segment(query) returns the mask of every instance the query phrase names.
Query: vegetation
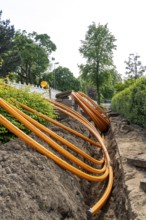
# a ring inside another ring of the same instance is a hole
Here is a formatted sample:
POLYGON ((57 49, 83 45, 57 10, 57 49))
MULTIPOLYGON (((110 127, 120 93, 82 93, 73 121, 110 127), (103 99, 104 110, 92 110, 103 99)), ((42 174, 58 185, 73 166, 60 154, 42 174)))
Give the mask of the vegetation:
POLYGON ((143 75, 146 70, 146 66, 143 66, 141 62, 142 61, 137 60, 141 57, 138 55, 134 54, 130 54, 128 58, 128 61, 125 61, 126 67, 126 71, 127 69, 126 73, 128 77, 128 79, 132 78, 136 79, 142 76, 143 76, 143 75))
POLYGON ((27 33, 26 31, 15 31, 14 26, 10 24, 10 20, 5 21, 1 19, 2 11, 0 13, 0 77, 7 77, 10 73, 14 76, 16 80, 27 83, 37 84, 42 74, 46 71, 49 66, 50 62, 48 58, 52 52, 56 50, 56 45, 51 41, 50 37, 46 34, 38 34, 35 32, 31 33, 27 33))
MULTIPOLYGON (((102 74, 102 82, 103 82, 100 86, 100 101, 104 102, 106 100, 111 100, 111 99, 113 96, 118 90, 119 88, 120 90, 122 86, 120 85, 124 85, 121 82, 121 78, 120 76, 114 68, 113 69, 107 70, 105 70, 102 74)), ((90 79, 87 82, 87 78, 83 79, 82 75, 80 76, 79 77, 80 84, 81 86, 81 90, 83 91, 91 97, 92 99, 97 100, 98 96, 97 95, 97 89, 96 85, 94 85, 90 79)))
POLYGON ((114 87, 115 89, 115 93, 117 93, 125 89, 126 88, 127 88, 136 82, 136 79, 132 78, 128 79, 123 82, 117 82, 114 87))
POLYGON ((40 84, 41 80, 46 80, 50 86, 56 89, 63 91, 70 90, 74 90, 76 91, 80 89, 80 84, 79 80, 74 77, 72 72, 68 68, 60 67, 56 69, 51 72, 45 73, 48 68, 52 65, 49 58, 52 52, 56 50, 56 45, 51 41, 50 37, 46 34, 39 34, 35 32, 31 33, 27 33, 25 30, 21 31, 15 31, 14 26, 10 25, 10 20, 3 21, 1 18, 3 12, 0 12, 0 78, 8 78, 11 80, 21 81, 21 83, 32 84, 40 84))
POLYGON ((145 71, 146 71, 146 66, 143 66, 141 62, 141 61, 137 60, 141 57, 139 56, 134 54, 130 54, 128 60, 129 61, 125 61, 126 65, 126 71, 127 79, 123 82, 117 82, 115 85, 115 91, 116 93, 121 91, 128 87, 136 82, 137 79, 143 76, 145 71))
POLYGON ((102 94, 104 93, 105 95, 105 91, 109 86, 109 84, 107 87, 107 82, 111 83, 111 79, 109 80, 108 81, 108 76, 110 79, 113 74, 114 76, 116 72, 114 68, 113 61, 113 50, 116 49, 116 45, 114 44, 116 40, 115 38, 110 32, 107 26, 107 24, 105 25, 100 25, 100 23, 97 27, 96 25, 97 24, 93 23, 88 27, 88 30, 85 36, 85 40, 80 42, 82 43, 82 44, 79 50, 80 52, 86 60, 86 64, 84 64, 80 65, 81 75, 82 79, 87 82, 91 85, 96 87, 98 99, 98 103, 100 104, 102 94), (106 84, 106 89, 105 89, 104 85, 106 84))
POLYGON ((10 71, 15 71, 20 60, 19 57, 17 49, 16 51, 16 46, 13 40, 15 33, 15 31, 14 26, 10 25, 10 20, 7 20, 5 21, 1 19, 2 15, 2 11, 0 11, 0 77, 6 77, 10 71))
POLYGON ((71 71, 67 68, 61 66, 55 69, 51 72, 45 73, 48 68, 51 64, 51 62, 49 58, 52 52, 56 50, 56 45, 51 41, 50 37, 46 34, 39 34, 35 32, 31 33, 27 33, 26 31, 15 31, 14 26, 10 25, 10 21, 8 20, 5 21, 1 19, 2 13, 0 11, 0 77, 6 78, 7 77, 11 80, 15 79, 16 81, 20 81, 27 84, 40 84, 41 80, 46 80, 48 82, 49 86, 57 89, 62 91, 71 90, 86 90, 96 88, 97 97, 99 103, 102 97, 107 99, 112 97, 114 93, 114 85, 117 80, 118 76, 116 71, 113 65, 112 56, 112 50, 116 48, 114 44, 115 40, 114 36, 110 33, 106 25, 101 25, 99 24, 97 28, 94 22, 90 27, 86 35, 85 41, 82 41, 82 45, 79 50, 82 55, 87 59, 87 65, 80 65, 81 73, 82 73, 80 79, 76 79, 71 71))
MULTIPOLYGON (((45 125, 47 124, 45 120, 38 116, 27 111, 23 109, 21 109, 21 107, 13 102, 12 102, 10 98, 12 97, 18 101, 40 112, 52 118, 55 117, 56 117, 53 110, 52 106, 46 101, 42 99, 41 95, 40 95, 36 93, 29 93, 29 89, 26 87, 27 88, 23 91, 21 91, 15 88, 2 83, 0 83, 0 97, 2 98, 11 104, 22 110, 24 112, 25 112, 33 118, 41 123, 45 125)), ((0 108, 0 114, 1 114, 9 120, 15 125, 27 133, 29 133, 29 131, 20 123, 12 116, 2 108, 0 108)), ((9 140, 14 138, 14 135, 7 130, 6 128, 1 125, 0 126, 0 143, 3 143, 9 141, 9 140)))
POLYGON ((61 91, 66 91, 71 90, 78 91, 80 88, 80 84, 79 80, 74 77, 73 74, 68 68, 59 66, 59 67, 54 70, 53 71, 53 72, 46 74, 44 74, 41 80, 46 80, 52 88, 54 88, 61 91))
POLYGON ((130 86, 122 91, 118 93, 113 97, 112 102, 111 108, 115 111, 116 111, 120 113, 130 121, 134 123, 138 124, 146 128, 146 78, 140 78, 136 80, 135 83, 130 86))
POLYGON ((49 36, 46 34, 38 34, 35 32, 28 34, 24 31, 20 32, 21 31, 17 31, 15 34, 14 42, 16 43, 16 47, 19 52, 20 62, 17 68, 18 79, 22 82, 26 82, 26 84, 30 83, 31 84, 37 84, 40 78, 41 78, 41 74, 45 72, 47 69, 49 65, 49 61, 48 57, 51 53, 51 52, 56 50, 56 48, 55 44, 51 41, 49 36))

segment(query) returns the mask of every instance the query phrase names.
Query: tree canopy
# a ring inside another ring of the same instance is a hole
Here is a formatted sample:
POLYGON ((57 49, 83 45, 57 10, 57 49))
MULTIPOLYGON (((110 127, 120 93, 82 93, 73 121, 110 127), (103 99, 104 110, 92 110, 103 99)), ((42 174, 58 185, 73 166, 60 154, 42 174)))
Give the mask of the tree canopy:
POLYGON ((68 68, 59 66, 59 67, 54 70, 50 73, 45 73, 43 77, 42 76, 42 80, 46 80, 49 84, 52 87, 58 90, 62 91, 73 90, 78 91, 80 88, 80 84, 79 80, 75 78, 73 74, 68 68))
POLYGON ((40 35, 35 32, 27 34, 26 31, 17 31, 15 35, 14 42, 15 42, 17 46, 17 50, 19 51, 20 60, 21 60, 20 64, 17 69, 17 71, 19 78, 22 82, 24 81, 27 83, 37 83, 37 82, 41 76, 42 73, 48 68, 49 64, 49 58, 48 58, 51 52, 56 50, 56 48, 55 44, 51 41, 49 36, 46 34, 42 34, 40 35))
POLYGON ((11 71, 15 71, 20 60, 19 59, 18 51, 16 50, 16 46, 13 40, 14 34, 15 34, 15 30, 13 25, 10 25, 10 20, 2 20, 2 11, 0 11, 0 77, 6 77, 9 72, 11 71))
POLYGON ((80 46, 79 50, 82 55, 86 60, 86 64, 83 64, 79 66, 81 71, 82 77, 85 80, 90 81, 95 87, 96 85, 98 98, 98 103, 100 103, 101 97, 101 89, 106 81, 107 81, 107 77, 104 77, 109 75, 105 74, 112 69, 114 68, 113 61, 113 52, 116 48, 115 42, 116 40, 115 38, 110 32, 107 25, 108 24, 104 25, 99 24, 98 26, 93 22, 88 28, 88 30, 85 36, 85 40, 83 41, 82 39, 81 44, 81 48, 80 46))
POLYGON ((141 62, 142 61, 139 61, 140 56, 136 54, 130 54, 128 58, 128 61, 125 61, 126 67, 126 74, 128 77, 129 78, 134 78, 136 79, 142 76, 143 76, 143 75, 146 70, 146 66, 143 66, 141 62))
POLYGON ((56 45, 51 41, 50 37, 46 34, 37 34, 36 32, 28 33, 24 30, 25 31, 15 31, 14 26, 10 24, 10 20, 5 21, 1 19, 2 15, 2 11, 0 11, 0 77, 5 77, 9 75, 9 74, 13 72, 18 80, 22 82, 31 83, 36 84, 39 80, 42 74, 46 71, 49 66, 49 57, 52 52, 56 50, 56 45))

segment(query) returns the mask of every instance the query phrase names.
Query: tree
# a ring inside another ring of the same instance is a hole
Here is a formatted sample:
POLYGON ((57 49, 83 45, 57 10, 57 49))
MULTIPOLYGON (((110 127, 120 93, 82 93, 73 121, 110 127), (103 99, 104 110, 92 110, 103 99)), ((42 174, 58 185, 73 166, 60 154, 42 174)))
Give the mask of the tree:
POLYGON ((54 70, 53 71, 52 73, 44 74, 44 77, 43 75, 42 80, 46 80, 49 84, 51 88, 52 87, 58 90, 63 91, 73 90, 78 91, 80 88, 80 84, 79 80, 74 77, 73 74, 68 68, 59 66, 59 67, 54 70))
POLYGON ((101 93, 103 97, 103 99, 111 99, 115 93, 116 91, 115 86, 117 82, 121 82, 121 77, 115 69, 113 68, 114 69, 105 70, 103 73, 103 80, 104 82, 101 87, 101 93))
MULTIPOLYGON (((111 99, 116 92, 117 91, 115 85, 119 82, 121 82, 121 77, 115 69, 113 68, 114 69, 106 70, 102 73, 102 79, 104 83, 101 84, 101 89, 100 87, 101 94, 100 96, 102 100, 103 101, 111 99)), ((97 100, 97 90, 96 86, 94 86, 90 80, 86 81, 81 77, 82 75, 79 77, 81 85, 81 90, 88 94, 92 99, 97 100)))
POLYGON ((2 11, 0 11, 0 77, 6 77, 9 73, 10 72, 15 71, 20 60, 19 61, 18 51, 16 50, 16 46, 13 40, 14 34, 15 34, 15 30, 13 25, 10 25, 10 20, 5 20, 5 21, 1 19, 2 15, 2 11))
POLYGON ((126 71, 127 69, 126 73, 128 76, 128 78, 134 78, 136 79, 142 76, 143 76, 143 75, 146 70, 146 66, 143 66, 141 62, 142 61, 137 60, 141 57, 139 55, 135 54, 130 54, 128 58, 128 61, 125 61, 126 67, 126 71))
POLYGON ((42 34, 40 35, 35 32, 27 34, 27 32, 25 31, 19 32, 21 31, 17 31, 15 35, 15 39, 14 40, 17 46, 17 50, 19 51, 19 55, 21 60, 21 62, 17 69, 18 76, 21 81, 21 82, 32 83, 36 84, 39 80, 41 76, 42 73, 48 68, 49 64, 49 58, 48 58, 51 53, 51 52, 56 50, 56 48, 55 44, 51 41, 49 36, 46 34, 42 34))
POLYGON ((96 87, 92 87, 94 86, 90 87, 89 87, 87 91, 87 95, 94 100, 97 100, 97 92, 96 87))
POLYGON ((90 80, 86 80, 83 76, 82 73, 78 78, 78 79, 80 83, 80 90, 85 93, 88 94, 89 89, 92 87, 92 84, 90 80))
POLYGON ((88 30, 85 36, 85 40, 80 42, 82 44, 79 50, 80 52, 86 60, 86 64, 84 65, 80 65, 80 69, 82 74, 82 77, 86 80, 91 80, 93 85, 96 85, 98 98, 98 102, 100 105, 101 95, 101 88, 103 85, 105 81, 103 76, 103 72, 106 70, 111 69, 112 66, 113 68, 113 50, 116 49, 116 45, 114 43, 116 40, 114 36, 110 33, 108 28, 107 25, 101 25, 95 26, 97 25, 93 22, 88 28, 88 30))

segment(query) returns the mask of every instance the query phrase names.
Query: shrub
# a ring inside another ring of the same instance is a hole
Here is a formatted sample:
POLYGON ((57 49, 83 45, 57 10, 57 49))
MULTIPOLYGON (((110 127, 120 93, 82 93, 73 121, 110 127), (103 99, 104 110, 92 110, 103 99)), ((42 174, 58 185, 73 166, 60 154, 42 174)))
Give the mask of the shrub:
POLYGON ((120 113, 130 121, 134 123, 138 124, 146 128, 146 78, 141 78, 137 80, 136 81, 133 85, 132 85, 129 87, 118 93, 113 97, 111 106, 112 110, 116 111, 120 113))
MULTIPOLYGON (((0 98, 2 98, 6 101, 15 106, 19 109, 24 112, 28 115, 32 117, 34 119, 38 121, 44 125, 47 125, 47 122, 43 119, 37 115, 29 112, 25 110, 15 103, 11 101, 11 98, 13 98, 22 103, 52 118, 56 117, 56 115, 54 111, 52 106, 46 101, 44 100, 40 94, 36 93, 29 93, 28 89, 26 89, 22 91, 11 86, 9 86, 0 82, 0 98)), ((31 132, 23 125, 11 115, 7 112, 1 107, 0 109, 0 113, 15 125, 22 130, 27 133, 31 132)), ((15 137, 12 133, 7 130, 4 126, 0 125, 0 143, 2 143, 6 142, 15 137)))

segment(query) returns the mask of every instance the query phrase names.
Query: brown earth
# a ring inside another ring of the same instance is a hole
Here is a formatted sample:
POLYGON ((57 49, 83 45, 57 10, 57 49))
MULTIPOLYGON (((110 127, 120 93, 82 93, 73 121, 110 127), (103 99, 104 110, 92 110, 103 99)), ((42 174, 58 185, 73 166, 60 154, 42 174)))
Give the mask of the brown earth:
MULTIPOLYGON (((0 146, 0 173, 1 177, 0 182, 0 220, 84 220, 88 219, 87 215, 87 211, 98 199, 102 194, 106 185, 106 181, 103 183, 93 183, 81 179, 60 167, 51 160, 32 149, 20 139, 16 139, 0 146)), ((137 126, 129 125, 127 121, 118 116, 118 117, 111 118, 111 126, 106 136, 105 141, 111 156, 114 169, 114 183, 113 190, 109 199, 106 204, 98 214, 92 219, 97 220, 132 220, 130 219, 142 220, 146 220, 146 194, 140 189, 139 185, 140 179, 146 176, 146 173, 144 169, 139 169, 127 164, 127 156, 144 153, 146 149, 146 136, 144 130, 137 126)), ((49 127, 57 133, 85 151, 91 155, 98 158, 100 157, 100 153, 98 149, 90 145, 81 139, 57 127, 49 125, 49 127)), ((88 136, 89 136, 89 132, 79 123, 72 119, 69 118, 62 120, 62 122, 88 136)), ((50 150, 58 155, 60 155, 33 134, 31 136, 50 150)))
POLYGON ((111 131, 107 138, 109 149, 111 144, 113 146, 117 146, 117 151, 115 159, 114 158, 113 163, 116 163, 116 161, 119 161, 119 167, 113 164, 115 171, 115 185, 121 185, 123 190, 122 196, 118 186, 113 189, 113 193, 115 193, 115 201, 117 205, 115 212, 119 219, 124 220, 122 219, 145 220, 146 218, 146 192, 143 191, 140 186, 140 181, 146 178, 146 168, 138 167, 132 165, 128 163, 127 159, 146 154, 146 130, 142 128, 137 125, 131 124, 126 120, 120 116, 111 118, 111 131), (127 215, 127 219, 126 217, 119 216, 119 213, 123 213, 119 210, 121 206, 125 207, 127 215), (112 144, 114 141, 115 138, 115 143, 112 144), (120 171, 120 176, 118 171, 118 170, 120 171), (112 138, 114 135, 114 139, 112 138))

